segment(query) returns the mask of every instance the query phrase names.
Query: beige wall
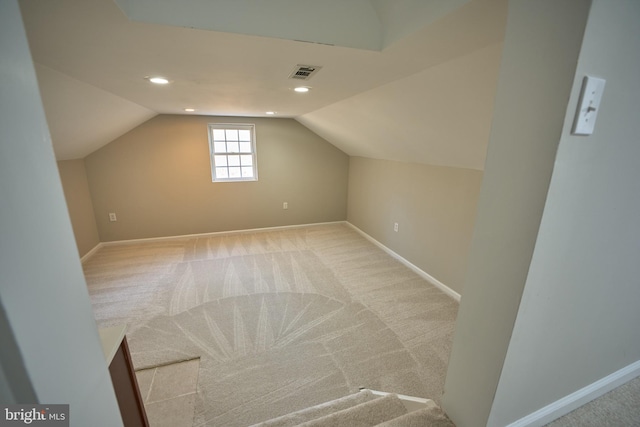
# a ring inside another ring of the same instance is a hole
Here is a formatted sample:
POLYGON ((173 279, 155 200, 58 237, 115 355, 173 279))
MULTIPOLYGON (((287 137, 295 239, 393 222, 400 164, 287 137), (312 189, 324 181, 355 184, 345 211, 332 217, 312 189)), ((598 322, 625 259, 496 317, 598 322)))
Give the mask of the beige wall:
POLYGON ((58 168, 63 187, 66 202, 74 232, 77 247, 81 257, 88 253, 93 248, 100 243, 97 226, 87 179, 84 160, 82 159, 58 161, 58 168))
POLYGON ((68 404, 71 412, 71 426, 122 427, 122 420, 103 353, 81 265, 77 253, 47 124, 39 93, 35 72, 17 1, 4 1, 0 2, 0 56, 4 64, 0 67, 0 185, 0 333, 2 343, 0 347, 0 402, 10 404, 31 402, 68 404))
POLYGON ((110 241, 323 222, 345 220, 347 207, 348 156, 292 119, 159 115, 84 158, 101 241, 110 241), (255 182, 211 183, 207 123, 224 123, 254 123, 256 127, 258 170, 259 180, 255 182), (116 212, 118 222, 108 222, 108 212, 116 212), (289 210, 282 210, 282 202, 288 202, 289 210))
MULTIPOLYGON (((460 305, 442 402, 444 410, 458 427, 505 426, 511 422, 496 423, 488 418, 494 404, 501 406, 503 402, 494 401, 498 382, 504 373, 504 361, 510 342, 525 341, 530 337, 516 335, 513 328, 520 304, 536 241, 561 136, 590 4, 590 0, 570 0, 559 2, 555 0, 511 0, 486 164, 478 206, 478 213, 472 241, 463 298, 460 305)), ((532 333, 541 338, 540 346, 522 356, 523 367, 529 377, 518 384, 507 401, 513 403, 513 398, 525 406, 531 407, 529 399, 539 392, 553 397, 553 378, 544 388, 534 391, 529 379, 545 374, 534 361, 545 344, 544 337, 554 329, 564 329, 566 341, 573 341, 574 326, 560 314, 553 317, 554 323, 538 322, 532 333)), ((579 282, 570 305, 579 304, 584 296, 579 282)), ((559 347, 550 347, 554 360, 564 351, 559 347)), ((584 189, 577 186, 567 190, 567 195, 584 189)), ((519 407, 509 414, 525 415, 519 407)), ((564 252, 558 259, 562 263, 569 252, 564 252)), ((582 355, 589 344, 584 342, 582 355)), ((565 283, 552 283, 561 287, 565 283)))
MULTIPOLYGON (((564 126, 542 219, 519 310, 491 412, 489 425, 504 426, 587 387, 602 393, 609 390, 593 384, 622 369, 628 369, 626 379, 639 375, 640 347, 640 289, 638 285, 640 228, 639 167, 640 151, 637 106, 640 89, 638 82, 640 30, 640 3, 636 0, 594 0, 591 6, 568 105, 564 114, 564 126), (584 75, 598 76, 607 80, 593 135, 588 136, 570 135, 584 75)), ((609 378, 603 382, 609 386, 613 383, 609 378)), ((575 408, 570 406, 562 408, 567 412, 575 408)))
POLYGON ((482 171, 353 157, 350 159, 348 221, 458 293, 462 292, 482 175, 482 171), (395 221, 399 224, 399 232, 392 231, 395 221))

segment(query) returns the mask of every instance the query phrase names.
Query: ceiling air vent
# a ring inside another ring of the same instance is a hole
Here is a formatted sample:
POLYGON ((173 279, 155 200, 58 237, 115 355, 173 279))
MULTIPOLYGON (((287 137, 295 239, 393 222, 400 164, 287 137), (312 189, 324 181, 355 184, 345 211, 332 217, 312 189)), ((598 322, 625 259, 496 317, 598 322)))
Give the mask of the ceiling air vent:
POLYGON ((307 65, 302 65, 298 64, 294 69, 289 76, 290 79, 303 80, 308 80, 323 67, 319 66, 307 65))

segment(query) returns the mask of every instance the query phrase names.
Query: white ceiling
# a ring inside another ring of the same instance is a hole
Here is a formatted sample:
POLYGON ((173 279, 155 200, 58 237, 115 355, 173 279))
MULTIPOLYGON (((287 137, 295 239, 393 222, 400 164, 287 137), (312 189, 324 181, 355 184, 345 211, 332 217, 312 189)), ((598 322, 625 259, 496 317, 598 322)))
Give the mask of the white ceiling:
POLYGON ((262 0, 20 0, 21 6, 57 159, 81 158, 158 113, 184 114, 185 107, 197 108, 196 115, 264 116, 266 111, 277 111, 277 117, 293 117, 350 155, 482 169, 487 141, 481 142, 488 123, 481 123, 491 111, 501 41, 506 17, 506 0, 270 0, 266 10, 262 0), (304 84, 313 88, 306 94, 297 94, 291 90, 301 82, 287 79, 295 64, 321 65, 322 69, 304 84), (485 111, 467 123, 467 131, 442 139, 455 114, 462 119, 477 108, 485 111), (162 75, 172 80, 169 86, 156 86, 146 82, 145 76, 162 75), (419 122, 412 132, 397 131, 419 122), (460 88, 453 76, 463 79, 460 88), (469 94, 474 102, 468 103, 464 94, 469 94))

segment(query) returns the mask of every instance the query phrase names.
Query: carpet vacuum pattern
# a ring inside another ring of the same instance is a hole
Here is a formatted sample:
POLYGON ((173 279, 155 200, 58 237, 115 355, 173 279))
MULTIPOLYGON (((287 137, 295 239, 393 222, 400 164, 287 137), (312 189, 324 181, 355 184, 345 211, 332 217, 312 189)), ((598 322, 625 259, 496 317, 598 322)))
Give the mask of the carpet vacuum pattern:
POLYGON ((439 400, 442 394, 458 303, 371 243, 346 224, 339 223, 284 229, 104 246, 83 265, 98 326, 125 324, 136 370, 197 358, 201 358, 193 426, 246 426, 353 393, 360 387, 439 400))

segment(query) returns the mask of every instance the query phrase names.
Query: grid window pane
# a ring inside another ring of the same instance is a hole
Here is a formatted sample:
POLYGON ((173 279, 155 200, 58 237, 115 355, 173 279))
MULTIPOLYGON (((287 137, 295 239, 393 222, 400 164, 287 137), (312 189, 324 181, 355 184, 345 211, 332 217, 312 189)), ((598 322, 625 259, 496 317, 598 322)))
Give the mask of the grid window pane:
POLYGON ((239 140, 242 141, 246 141, 250 142, 251 140, 251 131, 247 129, 240 129, 239 132, 239 140))
POLYGON ((240 124, 209 124, 210 151, 213 181, 252 181, 257 179, 256 159, 255 156, 254 125, 240 124))
POLYGON ((215 158, 215 163, 216 167, 225 166, 227 166, 227 156, 225 155, 216 155, 215 158))
POLYGON ((240 152, 245 153, 251 153, 252 151, 251 141, 240 141, 240 152))
POLYGON ((236 153, 240 151, 238 141, 228 141, 227 144, 227 151, 232 153, 236 153))
POLYGON ((227 151, 226 147, 226 143, 223 141, 214 141, 214 151, 217 153, 223 153, 227 151))
POLYGON ((216 178, 221 179, 225 179, 229 177, 228 173, 228 169, 225 167, 216 167, 216 178))

